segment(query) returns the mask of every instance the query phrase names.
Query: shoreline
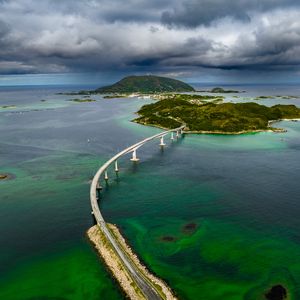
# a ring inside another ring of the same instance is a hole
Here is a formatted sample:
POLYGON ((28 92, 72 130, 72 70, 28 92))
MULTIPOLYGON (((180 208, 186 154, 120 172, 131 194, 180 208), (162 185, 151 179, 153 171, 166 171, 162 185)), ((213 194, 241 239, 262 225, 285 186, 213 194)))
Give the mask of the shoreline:
MULTIPOLYGON (((113 249, 109 241, 108 241, 98 225, 93 225, 87 232, 87 236, 101 257, 113 276, 117 281, 122 289, 129 298, 133 300, 147 300, 138 287, 123 264, 120 258, 113 249)), ((150 284, 156 288, 163 299, 168 300, 177 300, 172 291, 163 280, 153 275, 140 261, 137 256, 128 245, 116 225, 106 223, 108 228, 114 236, 119 244, 131 261, 135 264, 142 275, 149 280, 150 284)))
MULTIPOLYGON (((283 133, 288 131, 286 130, 281 128, 277 128, 269 127, 268 129, 250 130, 246 130, 237 132, 233 132, 213 131, 204 131, 206 130, 197 131, 183 130, 184 135, 185 134, 206 134, 225 135, 236 135, 247 134, 265 132, 283 133)), ((141 125, 148 126, 167 130, 171 129, 165 127, 153 124, 150 124, 139 122, 135 119, 131 121, 133 122, 141 125)), ((300 121, 300 119, 281 119, 279 120, 269 121, 269 124, 282 121, 300 121)))

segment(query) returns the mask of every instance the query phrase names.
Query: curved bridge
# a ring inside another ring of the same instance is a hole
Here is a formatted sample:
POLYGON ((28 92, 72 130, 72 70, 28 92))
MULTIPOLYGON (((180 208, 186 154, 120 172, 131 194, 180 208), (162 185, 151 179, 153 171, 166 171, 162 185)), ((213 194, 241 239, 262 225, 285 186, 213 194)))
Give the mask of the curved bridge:
POLYGON ((119 245, 115 238, 108 228, 104 219, 101 213, 98 203, 97 191, 101 190, 100 182, 100 178, 104 173, 104 180, 108 180, 108 176, 107 171, 110 165, 114 164, 115 173, 119 171, 118 166, 117 160, 125 154, 132 153, 131 161, 138 161, 136 153, 137 149, 144 145, 146 143, 155 139, 160 139, 160 145, 161 147, 165 146, 164 140, 164 136, 171 134, 171 140, 175 139, 174 134, 175 133, 177 139, 185 126, 184 124, 183 126, 154 135, 139 142, 125 149, 117 154, 100 167, 100 168, 95 175, 92 181, 90 189, 90 198, 92 209, 92 213, 94 216, 95 220, 103 233, 110 242, 113 248, 117 254, 120 258, 127 270, 142 292, 147 299, 154 300, 159 300, 163 299, 152 284, 150 282, 139 270, 129 257, 127 256, 119 245))

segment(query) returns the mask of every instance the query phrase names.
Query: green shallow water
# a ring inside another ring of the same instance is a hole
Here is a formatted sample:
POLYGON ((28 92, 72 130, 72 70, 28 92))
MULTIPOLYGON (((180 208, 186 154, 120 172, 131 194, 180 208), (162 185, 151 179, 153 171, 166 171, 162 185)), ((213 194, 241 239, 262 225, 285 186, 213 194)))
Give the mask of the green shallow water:
MULTIPOLYGON (((155 142, 142 148, 137 155, 142 159, 138 165, 132 165, 126 157, 119 161, 120 175, 118 180, 110 169, 110 183, 103 192, 101 208, 106 220, 117 224, 143 262, 156 274, 167 282, 181 299, 226 299, 265 300, 264 293, 275 284, 282 284, 287 288, 292 300, 300 299, 300 219, 299 188, 300 172, 300 123, 283 122, 279 125, 288 129, 287 134, 258 133, 239 136, 189 135, 167 146, 163 153, 155 142)), ((53 97, 52 110, 36 111, 31 91, 28 95, 23 91, 12 96, 29 109, 27 113, 0 112, 0 173, 14 174, 15 179, 0 181, 0 266, 0 299, 93 299, 116 300, 125 298, 85 237, 85 232, 92 224, 89 199, 89 181, 103 162, 118 151, 142 138, 156 133, 160 130, 127 122, 134 117, 134 112, 143 102, 136 100, 98 101, 94 103, 72 104, 57 96, 53 97)), ((37 99, 45 98, 41 91, 37 99)))
POLYGON ((0 261, 2 268, 0 275, 0 299, 122 299, 123 297, 118 287, 112 280, 93 248, 85 237, 85 231, 91 226, 90 211, 88 204, 89 180, 92 171, 99 164, 99 160, 87 155, 64 153, 57 153, 21 162, 18 168, 3 167, 3 171, 14 175, 17 178, 1 183, 1 221, 4 227, 0 240, 1 245, 6 245, 0 249, 0 261))
POLYGON ((111 280, 103 266, 99 262, 99 258, 96 253, 91 252, 91 247, 82 242, 81 248, 77 245, 68 250, 64 250, 58 253, 44 253, 42 257, 36 257, 31 259, 30 263, 18 266, 13 272, 10 272, 8 278, 2 284, 0 295, 2 299, 14 299, 18 300, 29 299, 120 299, 120 291, 112 284, 111 280))

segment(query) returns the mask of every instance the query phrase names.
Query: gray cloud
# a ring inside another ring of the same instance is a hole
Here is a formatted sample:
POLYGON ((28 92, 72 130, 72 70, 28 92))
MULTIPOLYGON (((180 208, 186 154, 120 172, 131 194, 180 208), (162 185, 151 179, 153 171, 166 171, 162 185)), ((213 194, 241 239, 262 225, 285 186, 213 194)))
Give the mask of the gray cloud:
POLYGON ((195 69, 244 70, 297 70, 300 60, 300 9, 295 1, 266 0, 262 1, 231 0, 192 0, 174 1, 168 0, 160 1, 132 0, 126 1, 116 0, 50 1, 24 0, 0 1, 0 74, 74 72, 96 72, 106 70, 115 70, 121 72, 148 72, 185 73, 195 69))
POLYGON ((182 1, 178 1, 172 9, 167 10, 162 13, 162 17, 161 19, 163 23, 171 27, 182 27, 180 26, 191 28, 203 25, 208 25, 219 19, 228 17, 248 22, 251 20, 251 15, 256 12, 262 12, 279 8, 294 7, 299 7, 300 3, 294 0, 262 0, 264 1, 256 0, 231 0, 227 1, 221 0, 186 0, 182 1))

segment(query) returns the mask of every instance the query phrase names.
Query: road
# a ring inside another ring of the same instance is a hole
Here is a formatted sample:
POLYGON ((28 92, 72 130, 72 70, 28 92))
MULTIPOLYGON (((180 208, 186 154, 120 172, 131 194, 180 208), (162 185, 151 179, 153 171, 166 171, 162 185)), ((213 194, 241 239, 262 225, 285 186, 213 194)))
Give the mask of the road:
POLYGON ((186 126, 184 125, 180 127, 175 129, 165 131, 145 139, 125 149, 117 154, 100 167, 93 179, 91 184, 90 193, 90 199, 93 213, 96 220, 99 226, 103 233, 110 242, 115 251, 120 258, 129 273, 146 298, 150 300, 161 300, 163 299, 147 278, 141 272, 138 268, 128 256, 124 251, 108 228, 99 208, 97 196, 97 185, 99 181, 102 174, 107 170, 109 166, 122 156, 132 152, 146 143, 155 139, 161 138, 163 136, 169 133, 179 131, 183 129, 186 126))

